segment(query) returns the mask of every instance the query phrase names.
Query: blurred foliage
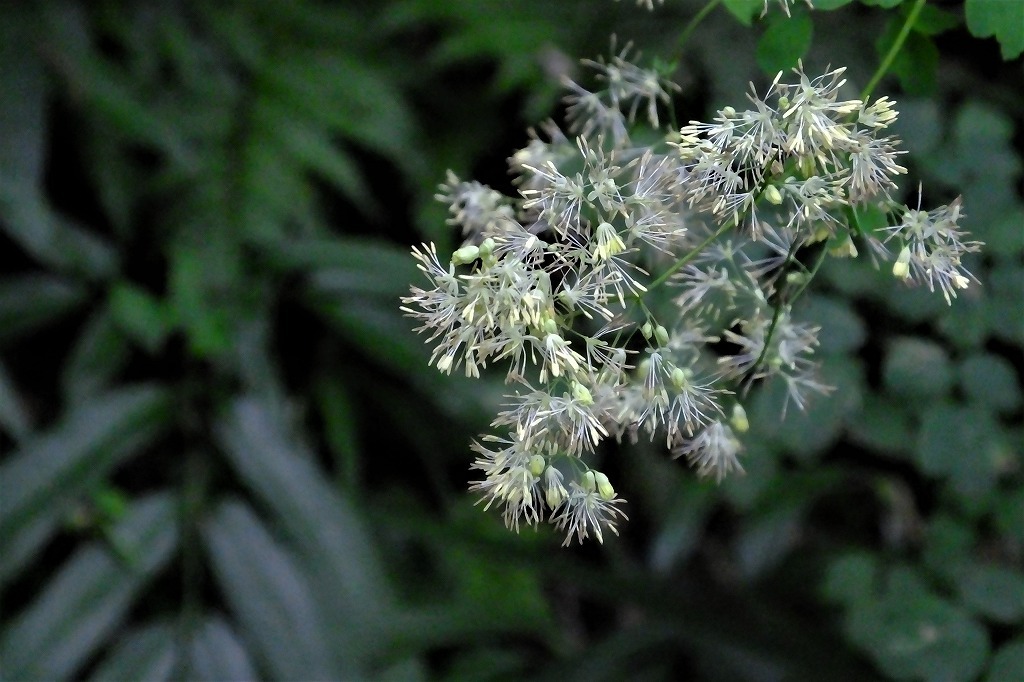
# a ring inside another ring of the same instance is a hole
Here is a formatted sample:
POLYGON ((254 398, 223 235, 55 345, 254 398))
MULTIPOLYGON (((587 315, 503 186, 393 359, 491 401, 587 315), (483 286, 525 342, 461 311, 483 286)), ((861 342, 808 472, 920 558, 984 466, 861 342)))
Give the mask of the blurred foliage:
POLYGON ((979 679, 1024 680, 1024 205, 1021 194, 1024 73, 1021 66, 1016 4, 982 0, 928 6, 879 93, 898 99, 909 168, 939 199, 964 194, 965 225, 988 246, 971 267, 983 284, 947 308, 939 297, 900 286, 863 257, 831 269, 802 312, 822 324, 826 375, 838 391, 783 422, 767 390, 757 397, 742 476, 717 487, 650 447, 625 447, 606 462, 633 503, 624 535, 603 546, 561 550, 550 532, 510 534, 463 491, 470 439, 501 399, 501 384, 439 377, 397 308, 415 274, 406 246, 420 239, 455 243, 432 196, 447 167, 509 191, 503 159, 526 140, 524 129, 557 112, 558 76, 606 50, 612 32, 654 57, 680 56, 678 118, 699 118, 794 59, 848 66, 850 82, 863 86, 887 44, 906 9, 898 2, 818 2, 828 13, 795 8, 792 24, 773 11, 762 23, 738 0, 708 18, 681 55, 672 55, 680 32, 702 5, 669 0, 652 15, 624 1, 393 0, 377 3, 259 0, 251 2, 53 2, 3 4, 0 26, 0 672, 7 679, 812 679, 979 679))

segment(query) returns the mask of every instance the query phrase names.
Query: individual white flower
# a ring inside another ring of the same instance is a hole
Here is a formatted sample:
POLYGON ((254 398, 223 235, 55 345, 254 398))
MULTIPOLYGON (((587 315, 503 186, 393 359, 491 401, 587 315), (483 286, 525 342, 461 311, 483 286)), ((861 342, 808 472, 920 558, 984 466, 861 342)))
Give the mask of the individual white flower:
POLYGON ((674 457, 685 456, 690 463, 697 468, 698 475, 703 476, 713 475, 718 483, 733 470, 742 473, 743 469, 738 460, 738 454, 742 446, 730 427, 718 419, 707 425, 702 431, 673 450, 674 457))
POLYGON ((550 520, 560 530, 567 533, 563 546, 570 544, 574 536, 581 543, 586 538, 592 536, 603 543, 603 531, 606 529, 618 535, 616 524, 619 518, 628 518, 618 507, 624 500, 616 496, 606 477, 602 481, 608 485, 599 487, 595 472, 586 471, 579 482, 571 481, 568 496, 550 520))

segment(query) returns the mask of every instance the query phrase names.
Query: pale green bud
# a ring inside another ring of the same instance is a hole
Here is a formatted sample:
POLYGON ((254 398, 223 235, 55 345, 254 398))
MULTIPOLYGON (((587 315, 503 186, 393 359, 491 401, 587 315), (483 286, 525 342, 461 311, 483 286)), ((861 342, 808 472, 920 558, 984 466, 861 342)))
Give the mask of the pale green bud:
POLYGON ((494 239, 488 236, 480 245, 479 250, 481 257, 487 257, 493 254, 496 245, 494 239))
POLYGON ((472 245, 467 245, 455 251, 451 260, 452 264, 456 266, 471 263, 478 258, 480 251, 479 247, 472 245))
POLYGON ((561 483, 562 477, 561 473, 553 467, 548 467, 545 471, 544 475, 545 491, 545 501, 549 508, 553 510, 560 506, 564 502, 567 497, 567 492, 561 483))
POLYGON ((585 492, 594 492, 596 489, 595 473, 592 471, 588 471, 584 473, 581 482, 581 486, 585 492))
POLYGON ((539 477, 544 471, 546 467, 546 461, 544 457, 538 454, 534 454, 529 461, 529 470, 534 476, 539 477))
POLYGON ((749 430, 749 422, 744 408, 738 402, 733 408, 730 423, 735 431, 743 434, 749 430))
POLYGON ((909 264, 911 257, 910 247, 904 246, 900 252, 894 265, 893 264, 892 272, 895 277, 905 279, 910 276, 910 271, 909 264))
POLYGON ((775 205, 779 205, 783 202, 783 198, 778 188, 774 185, 768 185, 768 186, 763 193, 764 198, 771 203, 775 205))
POLYGON ((682 390, 687 385, 689 376, 689 372, 683 368, 675 367, 671 374, 671 380, 673 385, 678 389, 682 390))
POLYGON ((558 326, 554 319, 550 317, 546 317, 543 321, 542 325, 543 329, 546 334, 557 334, 558 330, 558 326))
POLYGON ((734 118, 736 115, 736 110, 731 106, 727 106, 722 109, 720 113, 727 118, 734 118))
POLYGON ((609 501, 615 498, 615 491, 606 475, 600 472, 594 472, 593 475, 595 480, 597 492, 604 501, 609 501))
POLYGON ((656 342, 659 346, 664 346, 668 344, 670 338, 668 330, 662 325, 658 325, 654 330, 654 334, 656 342))
POLYGON ((844 242, 830 250, 830 254, 837 257, 849 257, 854 258, 858 255, 858 251, 852 239, 848 237, 844 242))
POLYGON ((582 384, 576 381, 572 382, 572 392, 573 398, 582 404, 588 406, 593 404, 593 398, 588 388, 582 384))
POLYGON ((653 327, 649 320, 641 326, 640 330, 645 339, 649 340, 652 336, 653 332, 653 327))
POLYGON ((649 359, 644 359, 638 364, 637 369, 637 374, 638 378, 642 381, 646 379, 650 372, 650 367, 651 363, 649 359))

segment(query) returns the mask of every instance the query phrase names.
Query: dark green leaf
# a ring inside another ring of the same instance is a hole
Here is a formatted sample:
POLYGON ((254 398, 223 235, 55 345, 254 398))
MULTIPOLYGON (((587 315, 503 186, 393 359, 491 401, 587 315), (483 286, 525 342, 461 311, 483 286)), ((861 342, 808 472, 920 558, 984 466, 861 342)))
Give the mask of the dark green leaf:
POLYGON ((1018 382, 1016 370, 1010 362, 1004 358, 993 354, 980 354, 966 358, 959 368, 960 382, 966 396, 977 403, 1002 411, 1013 411, 1021 404, 1021 388, 1018 382))
POLYGON ((953 372, 947 353, 939 344, 914 337, 901 337, 890 342, 884 361, 883 372, 885 386, 892 395, 904 397, 940 397, 948 394, 954 381, 953 372))
POLYGON ((237 501, 222 504, 205 525, 204 537, 220 587, 246 636, 256 646, 255 653, 273 677, 281 679, 326 679, 351 678, 357 669, 355 661, 347 661, 342 669, 336 668, 324 612, 307 577, 299 570, 295 558, 276 542, 264 525, 248 507, 237 501))
MULTIPOLYGON (((116 466, 150 441, 165 424, 168 416, 167 393, 152 387, 125 388, 105 395, 71 410, 56 427, 45 434, 25 442, 22 448, 0 466, 0 546, 6 546, 30 535, 37 550, 45 537, 38 534, 43 519, 47 519, 45 527, 52 529, 54 520, 60 518, 80 496, 116 466)), ((14 566, 3 563, 4 571, 17 570, 14 566)))
POLYGON ((268 405, 249 399, 238 402, 219 428, 221 446, 244 481, 277 516, 279 522, 292 540, 319 593, 336 639, 332 641, 332 649, 350 665, 359 666, 381 641, 381 628, 393 605, 375 549, 366 529, 347 499, 338 493, 315 465, 313 456, 290 435, 279 414, 268 405))
POLYGON ((128 361, 130 352, 127 341, 117 328, 108 309, 104 307, 96 311, 80 331, 65 363, 62 375, 62 388, 69 402, 78 403, 99 393, 107 386, 128 361))
POLYGON ((151 353, 159 349, 169 331, 168 316, 162 303, 147 292, 129 283, 119 282, 112 287, 110 294, 110 310, 115 323, 130 337, 151 353))
POLYGON ((965 606, 982 616, 1000 622, 1010 624, 1024 622, 1024 574, 1011 568, 984 564, 970 564, 959 572, 957 583, 965 606))
POLYGON ((804 13, 798 13, 791 17, 777 14, 757 43, 757 63, 764 73, 773 76, 780 71, 784 71, 796 67, 799 60, 805 55, 811 44, 813 27, 810 17, 804 13))
POLYGON ((110 541, 106 543, 95 542, 78 550, 26 610, 13 619, 0 637, 0 657, 4 662, 4 676, 13 679, 60 679, 73 677, 76 671, 118 627, 139 593, 172 556, 177 544, 175 500, 165 495, 157 495, 135 502, 125 519, 114 528, 110 541))
POLYGON ((1002 55, 1005 60, 1014 59, 1024 53, 1024 3, 1001 0, 965 0, 965 10, 968 30, 974 35, 981 38, 995 36, 1000 44, 1002 55))
POLYGON ((134 680, 173 680, 176 661, 175 633, 172 627, 166 624, 154 624, 130 632, 120 637, 120 641, 111 654, 99 666, 90 678, 96 682, 134 680))
POLYGON ((985 682, 1018 682, 1024 678, 1024 637, 1019 637, 1005 644, 998 650, 993 658, 988 674, 985 678, 985 682))
POLYGON ((85 299, 86 293, 85 288, 78 284, 58 277, 40 274, 33 274, 0 279, 0 343, 22 336, 62 316, 79 305, 85 299))
POLYGON ((254 680, 258 677, 244 645, 226 622, 216 617, 211 617, 200 625, 188 645, 189 662, 188 675, 189 679, 213 682, 254 680))

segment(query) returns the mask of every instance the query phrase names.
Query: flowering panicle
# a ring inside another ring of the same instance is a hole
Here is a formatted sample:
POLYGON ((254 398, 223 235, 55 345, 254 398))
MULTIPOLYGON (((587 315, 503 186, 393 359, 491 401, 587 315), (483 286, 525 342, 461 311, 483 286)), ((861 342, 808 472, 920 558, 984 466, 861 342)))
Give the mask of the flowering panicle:
POLYGON ((520 197, 512 198, 449 173, 439 194, 465 241, 447 258, 432 244, 412 249, 428 285, 412 287, 402 306, 433 347, 430 362, 445 373, 460 369, 473 378, 497 363, 506 369, 507 403, 491 423, 496 432, 475 442, 472 469, 483 477, 469 486, 486 508, 497 506, 510 529, 547 521, 565 533, 565 543, 617 532, 623 504, 607 476, 590 464, 607 440, 664 439, 667 448, 716 481, 740 471, 741 436, 750 427, 742 404, 752 385, 769 379, 785 383, 786 401, 803 410, 810 395, 831 390, 817 379, 817 328, 796 318, 794 305, 826 257, 855 257, 858 242, 866 241, 875 253, 889 258, 897 246, 894 275, 939 288, 948 300, 970 283, 962 256, 980 248, 959 230, 960 199, 933 211, 900 209, 892 197, 902 168, 898 141, 885 132, 898 115, 891 100, 844 99, 842 68, 811 78, 799 67, 791 84, 777 76, 763 97, 751 88, 749 110, 721 109, 711 123, 692 122, 655 144, 638 145, 630 138, 639 113, 653 129, 660 125, 659 111, 676 89, 658 70, 642 68, 629 59, 629 46, 609 59, 583 62, 597 72, 598 90, 567 81, 568 135, 551 122, 508 160, 520 197), (870 207, 899 216, 895 225, 872 233, 862 233, 856 215, 870 207), (652 295, 663 285, 672 288, 668 297, 652 295))

